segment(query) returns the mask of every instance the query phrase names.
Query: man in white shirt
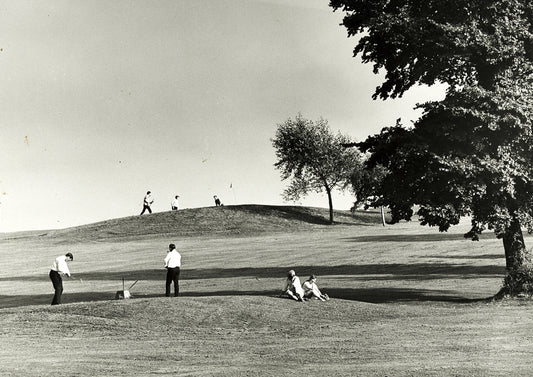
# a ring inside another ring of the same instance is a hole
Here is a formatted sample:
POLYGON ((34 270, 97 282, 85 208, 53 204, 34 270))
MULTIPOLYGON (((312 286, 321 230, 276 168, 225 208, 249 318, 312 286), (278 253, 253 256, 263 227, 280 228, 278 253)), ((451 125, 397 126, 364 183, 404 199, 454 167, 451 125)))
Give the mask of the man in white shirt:
POLYGON ((172 210, 176 210, 177 212, 178 208, 178 200, 179 196, 177 195, 176 195, 171 204, 171 208, 172 210))
POLYGON ((175 297, 179 296, 179 279, 181 263, 181 257, 180 253, 176 250, 176 246, 173 244, 169 244, 169 251, 164 260, 166 270, 167 268, 166 283, 166 297, 170 296, 171 287, 171 283, 174 282, 174 289, 175 297))
POLYGON ((326 301, 329 300, 329 296, 327 294, 323 294, 319 289, 317 283, 316 284, 317 279, 315 275, 311 275, 308 280, 303 283, 302 287, 304 291, 304 297, 307 299, 313 298, 318 299, 322 301, 326 301))
POLYGON ((304 301, 304 292, 301 286, 300 279, 296 275, 294 270, 290 270, 288 273, 285 289, 284 287, 282 294, 286 294, 292 298, 297 301, 304 301))
POLYGON ((150 214, 152 213, 151 206, 154 201, 154 200, 151 195, 151 191, 147 191, 147 193, 144 198, 143 203, 143 209, 140 215, 145 214, 143 213, 147 210, 150 214))
POLYGON ((61 304, 61 298, 63 290, 62 279, 61 274, 67 275, 70 279, 71 275, 66 261, 73 261, 73 256, 71 252, 66 253, 68 254, 57 257, 51 267, 50 271, 49 276, 52 282, 55 292, 51 305, 56 305, 61 304))

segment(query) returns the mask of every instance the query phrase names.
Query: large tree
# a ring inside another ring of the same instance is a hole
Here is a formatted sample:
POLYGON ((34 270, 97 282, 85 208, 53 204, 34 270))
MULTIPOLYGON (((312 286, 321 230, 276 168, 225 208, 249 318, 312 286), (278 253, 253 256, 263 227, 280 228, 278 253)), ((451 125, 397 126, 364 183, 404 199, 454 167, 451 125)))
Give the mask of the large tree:
POLYGON ((472 229, 467 235, 475 240, 484 229, 492 229, 503 241, 507 270, 505 289, 510 294, 533 292, 531 282, 530 251, 525 248, 522 226, 533 232, 533 146, 532 127, 533 93, 533 8, 530 1, 506 0, 331 0, 330 5, 345 12, 343 23, 351 36, 359 36, 353 55, 361 55, 363 62, 373 62, 375 72, 385 71, 384 83, 375 90, 374 97, 386 98, 400 96, 414 85, 444 83, 448 85, 445 100, 420 105, 425 113, 410 129, 399 126, 387 128, 359 145, 362 150, 371 153, 370 164, 382 164, 389 172, 383 182, 381 202, 390 205, 393 220, 408 219, 413 215, 412 206, 418 204, 422 224, 435 225, 442 231, 457 223, 462 216, 472 216, 472 229))
POLYGON ((278 126, 275 137, 271 140, 276 152, 277 161, 275 165, 281 172, 282 180, 291 178, 291 182, 283 194, 285 200, 297 200, 311 192, 326 192, 328 197, 329 211, 330 215, 329 219, 332 224, 334 220, 333 209, 332 190, 345 188, 352 172, 356 169, 362 167, 359 152, 345 148, 344 145, 353 142, 350 138, 340 133, 334 134, 330 129, 326 120, 320 119, 314 122, 298 115, 294 120, 290 118, 278 126))
MULTIPOLYGON (((365 161, 363 167, 355 169, 350 176, 350 182, 351 188, 355 196, 354 207, 362 206, 366 209, 373 206, 373 205, 379 198, 383 181, 387 173, 387 169, 381 165, 376 165, 373 160, 371 164, 365 161)), ((356 146, 359 144, 349 145, 350 146, 356 146)))
MULTIPOLYGON (((359 167, 353 171, 350 177, 350 185, 355 197, 353 209, 354 211, 359 206, 363 206, 366 210, 370 207, 377 207, 376 203, 380 202, 380 194, 383 181, 387 173, 387 169, 381 165, 371 164, 365 163, 363 167, 359 167)), ((385 214, 383 205, 380 206, 382 221, 382 225, 386 226, 385 214)))

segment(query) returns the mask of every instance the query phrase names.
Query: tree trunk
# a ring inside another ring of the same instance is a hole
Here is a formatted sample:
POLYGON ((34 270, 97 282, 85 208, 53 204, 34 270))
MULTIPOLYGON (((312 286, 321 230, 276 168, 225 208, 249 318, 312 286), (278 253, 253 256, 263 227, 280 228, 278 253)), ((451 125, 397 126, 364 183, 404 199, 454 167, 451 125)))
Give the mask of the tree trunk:
POLYGON ((526 249, 522 231, 520 225, 518 218, 513 218, 509 227, 505 231, 503 235, 503 239, 506 261, 507 272, 515 270, 529 260, 528 252, 526 249))
POLYGON ((519 221, 515 216, 509 226, 505 231, 502 238, 504 246, 506 261, 506 266, 507 272, 502 289, 498 295, 503 297, 508 295, 518 297, 522 295, 533 297, 533 272, 531 266, 531 252, 526 249, 519 221))
POLYGON ((331 190, 328 188, 326 188, 327 196, 328 194, 329 210, 329 220, 332 225, 334 220, 333 209, 332 199, 331 190))
POLYGON ((386 226, 385 215, 384 211, 384 207, 383 206, 379 207, 381 208, 381 212, 382 224, 384 226, 386 226))

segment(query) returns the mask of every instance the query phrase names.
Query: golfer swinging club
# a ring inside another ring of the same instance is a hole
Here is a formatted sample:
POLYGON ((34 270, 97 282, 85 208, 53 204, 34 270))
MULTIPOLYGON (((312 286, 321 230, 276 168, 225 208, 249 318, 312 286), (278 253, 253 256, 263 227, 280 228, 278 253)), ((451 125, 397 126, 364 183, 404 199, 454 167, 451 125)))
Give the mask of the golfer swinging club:
POLYGON ((51 305, 56 305, 61 304, 61 299, 63 288, 61 273, 69 277, 72 277, 67 264, 67 261, 73 261, 73 254, 69 252, 64 255, 57 257, 54 262, 52 266, 50 271, 49 276, 52 282, 55 292, 51 305))

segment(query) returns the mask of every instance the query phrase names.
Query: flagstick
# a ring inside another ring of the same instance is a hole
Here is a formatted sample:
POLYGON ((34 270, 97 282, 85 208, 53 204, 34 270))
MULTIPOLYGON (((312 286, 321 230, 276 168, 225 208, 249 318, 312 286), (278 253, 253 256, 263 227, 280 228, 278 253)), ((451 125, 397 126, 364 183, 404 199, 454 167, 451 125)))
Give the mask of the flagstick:
POLYGON ((230 187, 231 188, 234 198, 234 202, 236 206, 237 204, 237 202, 235 192, 232 184, 231 182, 230 187))

